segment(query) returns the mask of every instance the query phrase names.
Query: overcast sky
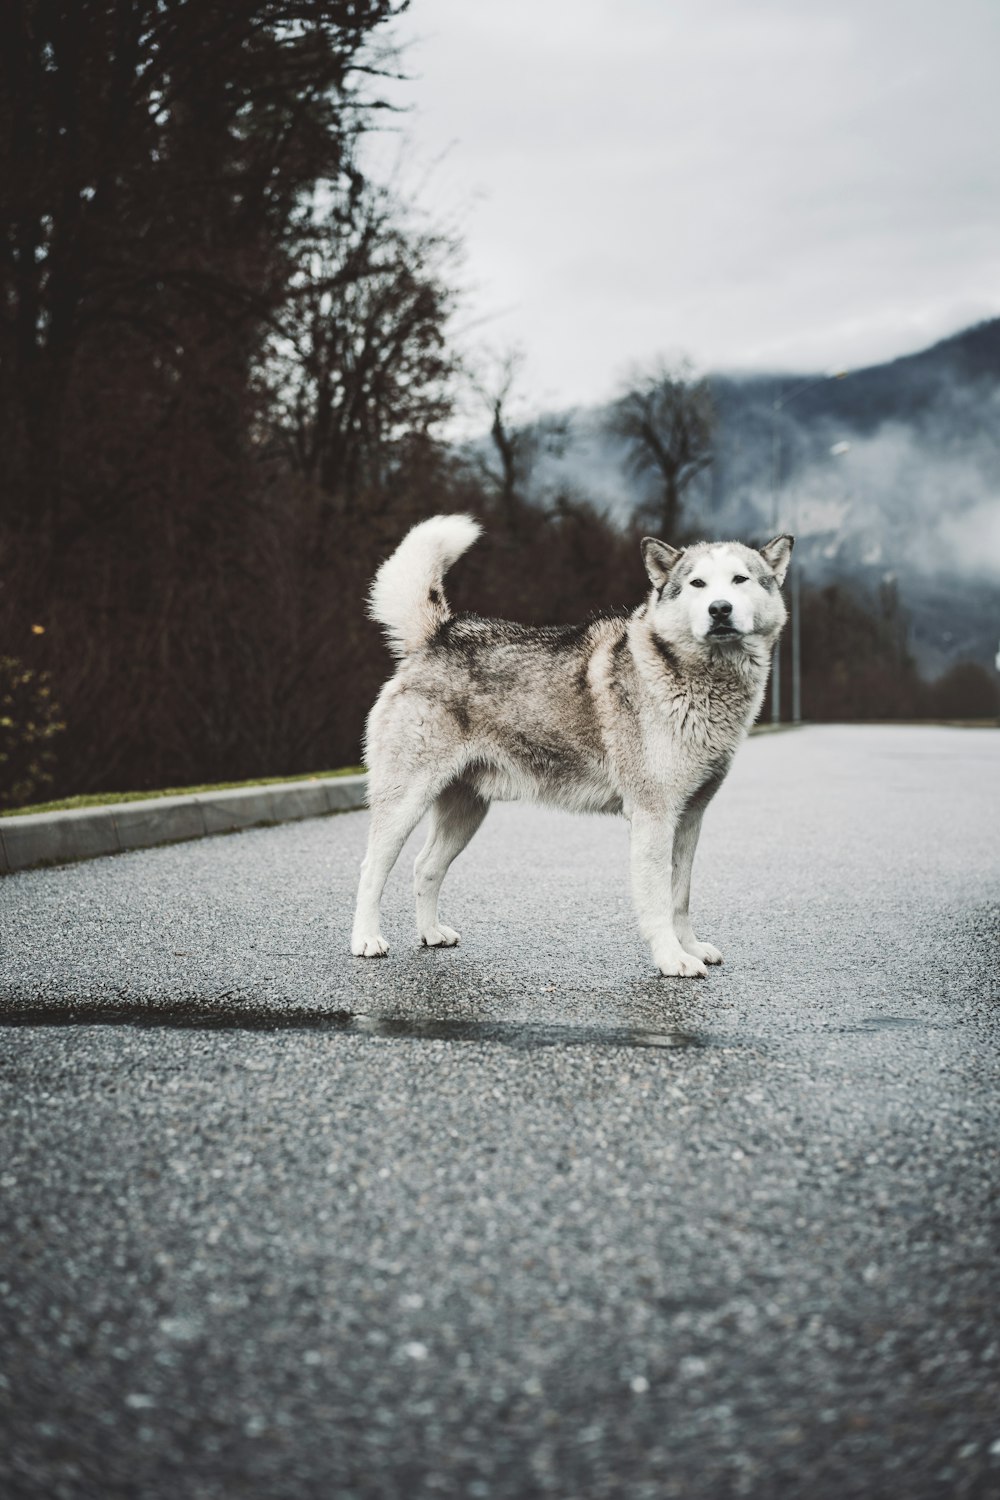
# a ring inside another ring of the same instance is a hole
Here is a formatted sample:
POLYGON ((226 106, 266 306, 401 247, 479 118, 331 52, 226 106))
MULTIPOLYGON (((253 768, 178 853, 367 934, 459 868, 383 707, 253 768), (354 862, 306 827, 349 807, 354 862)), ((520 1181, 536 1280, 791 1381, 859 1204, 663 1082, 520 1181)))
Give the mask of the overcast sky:
MULTIPOLYGON (((398 29, 410 78, 393 96, 410 107, 404 173, 427 210, 460 230, 466 246, 464 340, 467 346, 524 347, 530 391, 538 405, 559 406, 605 400, 632 362, 684 353, 703 368, 813 370, 870 363, 917 348, 1000 310, 1000 0, 533 0, 415 0, 398 29)), ((396 148, 388 139, 379 150, 384 164, 396 148)))

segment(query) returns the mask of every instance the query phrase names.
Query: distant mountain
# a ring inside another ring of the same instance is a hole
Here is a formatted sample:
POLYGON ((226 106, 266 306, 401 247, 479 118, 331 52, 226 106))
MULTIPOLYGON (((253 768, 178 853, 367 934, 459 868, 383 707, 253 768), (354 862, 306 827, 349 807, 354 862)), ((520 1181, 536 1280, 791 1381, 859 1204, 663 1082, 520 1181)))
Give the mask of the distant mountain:
MULTIPOLYGON (((972 658, 991 668, 1000 637, 1000 318, 969 329, 916 354, 835 376, 717 374, 711 378, 719 419, 716 462, 688 493, 686 521, 707 535, 759 536, 776 529, 793 529, 798 539, 797 556, 811 582, 846 578, 873 588, 888 575, 895 577, 911 620, 911 644, 924 671, 935 673, 960 658, 972 658)), ((647 496, 625 473, 622 450, 602 432, 602 409, 574 413, 570 441, 558 452, 541 457, 533 481, 540 499, 562 491, 586 496, 620 515, 640 505, 647 496)))
POLYGON ((977 388, 981 395, 994 396, 1000 379, 1000 317, 954 335, 924 350, 877 366, 865 367, 826 377, 791 375, 713 377, 721 401, 727 393, 740 392, 770 405, 778 393, 788 396, 797 387, 816 381, 795 399, 795 409, 802 421, 825 419, 849 424, 859 432, 872 433, 886 421, 913 422, 933 413, 955 388, 977 388))

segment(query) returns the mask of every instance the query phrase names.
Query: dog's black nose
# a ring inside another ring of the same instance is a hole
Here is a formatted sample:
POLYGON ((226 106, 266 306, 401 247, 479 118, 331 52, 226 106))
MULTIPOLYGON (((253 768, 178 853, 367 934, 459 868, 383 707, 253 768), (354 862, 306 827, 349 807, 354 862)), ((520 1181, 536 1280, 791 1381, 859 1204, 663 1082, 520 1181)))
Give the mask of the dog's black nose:
POLYGON ((723 600, 716 600, 709 604, 708 608, 711 618, 716 621, 721 621, 728 620, 732 613, 733 606, 729 601, 723 600))

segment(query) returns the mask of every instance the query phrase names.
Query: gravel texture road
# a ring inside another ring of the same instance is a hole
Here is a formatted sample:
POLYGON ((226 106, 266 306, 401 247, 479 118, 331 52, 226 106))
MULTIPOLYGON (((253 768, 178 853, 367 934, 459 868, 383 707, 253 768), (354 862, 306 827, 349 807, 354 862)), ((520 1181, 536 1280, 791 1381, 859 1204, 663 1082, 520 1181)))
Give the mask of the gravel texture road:
POLYGON ((1000 732, 941 728, 819 727, 750 741, 709 813, 695 871, 695 926, 727 959, 706 981, 656 977, 629 911, 626 826, 523 807, 496 807, 444 886, 443 918, 464 933, 458 951, 415 947, 407 851, 386 897, 387 960, 351 960, 346 938, 368 817, 362 812, 13 876, 0 888, 0 1380, 0 1491, 7 1496, 212 1500, 398 1497, 800 1497, 1000 1496, 1000 1317, 998 1299, 1000 732))

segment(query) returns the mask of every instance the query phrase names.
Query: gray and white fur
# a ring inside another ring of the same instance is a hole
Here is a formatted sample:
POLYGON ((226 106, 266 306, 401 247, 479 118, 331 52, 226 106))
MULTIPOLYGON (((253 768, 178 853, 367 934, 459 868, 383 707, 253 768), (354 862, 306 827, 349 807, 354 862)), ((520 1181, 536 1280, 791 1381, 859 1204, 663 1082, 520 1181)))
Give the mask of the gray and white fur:
POLYGON ((415 864, 416 919, 420 941, 427 946, 454 946, 460 935, 438 920, 438 897, 446 871, 482 823, 491 800, 538 800, 574 811, 622 814, 630 821, 632 899, 654 963, 663 975, 702 976, 723 956, 695 936, 689 913, 691 871, 703 815, 761 706, 774 647, 787 616, 781 590, 794 540, 782 534, 758 550, 738 542, 702 543, 681 550, 649 537, 641 545, 651 591, 634 613, 599 617, 577 626, 535 628, 468 615, 451 616, 443 589, 444 573, 481 533, 477 522, 465 515, 437 516, 414 527, 378 572, 371 589, 370 612, 383 626, 400 664, 370 712, 366 741, 371 821, 352 934, 352 953, 368 958, 389 951, 380 931, 380 901, 386 880, 413 827, 429 811, 429 833, 415 864))

